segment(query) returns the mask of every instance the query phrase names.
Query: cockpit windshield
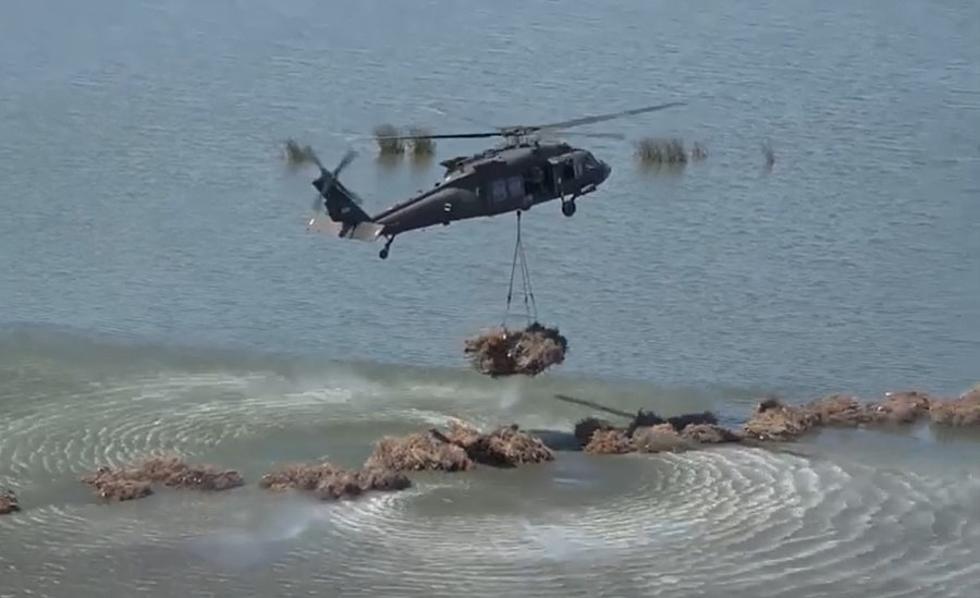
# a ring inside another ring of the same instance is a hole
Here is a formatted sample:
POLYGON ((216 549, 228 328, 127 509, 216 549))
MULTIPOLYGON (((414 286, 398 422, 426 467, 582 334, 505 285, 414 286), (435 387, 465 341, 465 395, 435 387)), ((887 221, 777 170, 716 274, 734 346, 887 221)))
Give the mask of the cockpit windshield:
POLYGON ((596 170, 600 169, 600 165, 597 159, 590 153, 585 153, 584 155, 583 162, 586 169, 591 170, 596 170))

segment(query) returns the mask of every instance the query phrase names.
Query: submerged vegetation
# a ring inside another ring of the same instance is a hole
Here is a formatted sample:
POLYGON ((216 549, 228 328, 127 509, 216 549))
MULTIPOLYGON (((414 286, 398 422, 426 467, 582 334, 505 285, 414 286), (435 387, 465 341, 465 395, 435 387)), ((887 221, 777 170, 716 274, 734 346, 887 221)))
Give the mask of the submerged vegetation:
POLYGON ((430 130, 424 127, 417 126, 409 127, 405 133, 393 125, 385 123, 374 128, 374 135, 379 151, 378 159, 386 166, 392 165, 407 154, 417 163, 427 163, 435 154, 435 142, 431 139, 425 137, 432 134, 430 130), (404 139, 399 139, 395 137, 422 137, 424 138, 404 139))
POLYGON ((641 165, 648 167, 657 167, 664 166, 681 168, 689 162, 695 162, 705 160, 708 155, 707 149, 699 142, 695 142, 689 152, 686 148, 684 141, 678 138, 668 138, 646 137, 637 142, 635 148, 635 155, 641 165))
POLYGON ((379 147, 379 151, 382 156, 399 156, 404 154, 405 150, 405 143, 400 139, 393 139, 400 134, 398 129, 394 126, 386 123, 377 126, 374 130, 374 134, 379 147))
MULTIPOLYGON (((412 156, 417 159, 424 159, 431 158, 435 152, 435 143, 432 139, 426 138, 416 138, 409 141, 412 152, 412 156)), ((413 127, 409 129, 409 135, 418 137, 432 135, 431 131, 423 127, 413 127)))
POLYGON ((761 147, 767 169, 771 170, 775 162, 775 154, 771 144, 768 139, 763 142, 761 147))
POLYGON ((682 140, 675 138, 668 139, 660 138, 644 138, 637 142, 636 152, 637 156, 642 162, 652 164, 681 164, 687 162, 687 154, 682 140))
POLYGON ((314 164, 318 161, 312 147, 308 145, 302 146, 293 139, 287 139, 284 144, 284 159, 288 165, 295 168, 309 164, 314 164))

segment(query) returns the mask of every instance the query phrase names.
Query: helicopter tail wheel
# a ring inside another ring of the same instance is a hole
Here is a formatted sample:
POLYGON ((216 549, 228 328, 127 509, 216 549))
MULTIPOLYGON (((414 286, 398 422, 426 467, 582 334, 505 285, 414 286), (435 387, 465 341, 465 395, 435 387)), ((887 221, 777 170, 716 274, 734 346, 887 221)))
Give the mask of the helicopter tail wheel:
POLYGON ((388 258, 389 253, 389 249, 393 241, 394 236, 388 238, 386 242, 384 247, 379 251, 379 257, 383 260, 388 258))
POLYGON ((576 204, 574 199, 562 202, 561 210, 563 214, 567 217, 573 216, 576 210, 576 204))

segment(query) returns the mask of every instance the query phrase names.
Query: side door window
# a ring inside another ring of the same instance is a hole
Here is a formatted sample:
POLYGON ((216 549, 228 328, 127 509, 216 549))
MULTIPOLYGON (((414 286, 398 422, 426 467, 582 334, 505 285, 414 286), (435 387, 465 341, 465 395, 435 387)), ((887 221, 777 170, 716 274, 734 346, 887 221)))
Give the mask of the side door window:
MULTIPOLYGON (((524 173, 525 185, 525 192, 535 197, 542 196, 546 191, 546 175, 544 170, 538 166, 534 166, 524 173)), ((550 176, 550 167, 547 172, 550 176)))
POLYGON ((499 204, 507 200, 507 182, 503 179, 498 179, 491 182, 491 200, 493 204, 499 204))
POLYGON ((524 183, 521 176, 513 176, 507 179, 507 185, 509 194, 512 199, 519 200, 523 200, 525 193, 524 183))

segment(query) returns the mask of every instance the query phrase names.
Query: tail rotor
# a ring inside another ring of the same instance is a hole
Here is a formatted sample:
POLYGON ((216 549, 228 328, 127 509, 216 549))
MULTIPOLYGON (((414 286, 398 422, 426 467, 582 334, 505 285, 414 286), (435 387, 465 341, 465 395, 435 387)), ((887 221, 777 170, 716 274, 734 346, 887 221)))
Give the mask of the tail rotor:
POLYGON ((285 159, 291 168, 296 169, 308 164, 313 164, 319 169, 320 175, 313 183, 314 187, 320 192, 320 196, 315 199, 312 206, 313 211, 318 214, 323 212, 325 197, 335 184, 340 173, 357 157, 358 153, 351 148, 346 152, 332 172, 327 170, 310 145, 301 146, 294 140, 290 139, 285 142, 285 159))
MULTIPOLYGON (((319 167, 320 175, 312 184, 319 192, 318 196, 314 199, 312 208, 314 212, 315 216, 323 213, 325 209, 325 204, 327 196, 330 190, 337 184, 339 175, 358 155, 355 150, 349 149, 345 154, 332 172, 325 169, 317 157, 311 152, 311 161, 319 167)), ((360 203, 358 198, 354 197, 355 203, 360 203)))

